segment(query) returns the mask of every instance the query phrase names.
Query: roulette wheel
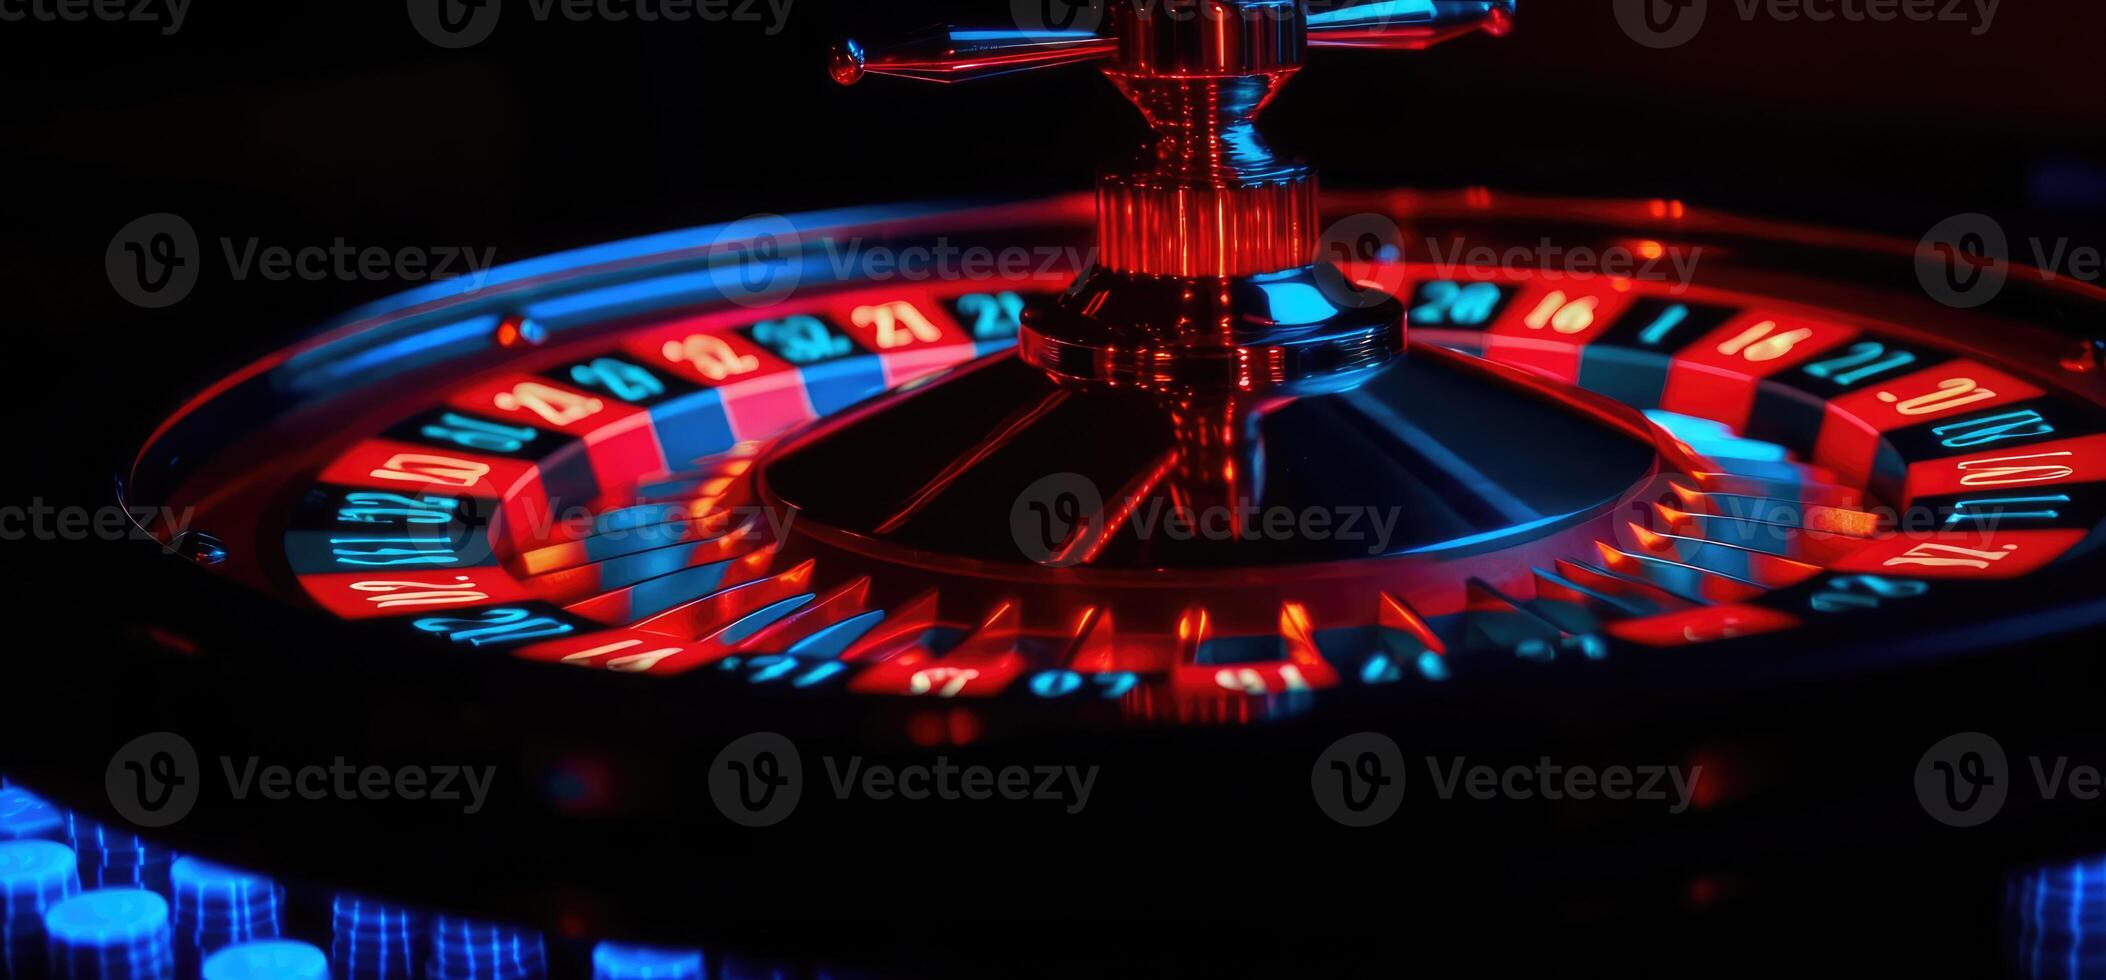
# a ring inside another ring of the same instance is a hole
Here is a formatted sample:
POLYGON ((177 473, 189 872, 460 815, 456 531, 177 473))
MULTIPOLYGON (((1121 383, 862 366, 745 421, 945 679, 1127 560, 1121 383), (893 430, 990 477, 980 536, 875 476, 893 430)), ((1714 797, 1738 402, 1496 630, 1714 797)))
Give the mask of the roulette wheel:
MULTIPOLYGON (((100 655, 10 659, 6 882, 11 971, 134 976, 829 976, 1131 967, 1340 971, 1386 953, 1369 935, 1511 924, 1600 940, 1668 926, 1695 949, 1784 924, 1796 935, 1997 928, 2007 890, 2029 948, 2080 948, 2085 867, 2083 806, 2024 797, 1987 729, 2054 733, 2090 706, 2085 638, 2099 635, 2106 403, 2096 325, 2106 292, 1954 248, 1712 211, 1690 203, 1383 187, 1334 191, 1266 145, 1257 116, 1323 47, 1412 51, 1513 29, 1512 0, 1106 4, 1086 27, 940 30, 831 52, 835 81, 878 87, 1086 64, 1101 70, 1152 129, 1146 149, 1085 193, 992 204, 871 207, 753 218, 547 255, 383 299, 204 386, 156 422, 122 467, 116 494, 146 545, 89 573, 132 600, 83 629, 100 655), (1961 897, 1934 908, 1868 895, 1918 889, 1961 897), (1513 261, 1552 239, 1577 269, 1513 261), (2009 812, 1972 828, 1983 793, 2009 812), (32 702, 67 704, 63 734, 32 702)), ((1798 954, 1787 945, 1736 951, 1742 965, 1798 954)), ((1922 947, 1883 961, 1938 963, 1950 954, 1922 947)))

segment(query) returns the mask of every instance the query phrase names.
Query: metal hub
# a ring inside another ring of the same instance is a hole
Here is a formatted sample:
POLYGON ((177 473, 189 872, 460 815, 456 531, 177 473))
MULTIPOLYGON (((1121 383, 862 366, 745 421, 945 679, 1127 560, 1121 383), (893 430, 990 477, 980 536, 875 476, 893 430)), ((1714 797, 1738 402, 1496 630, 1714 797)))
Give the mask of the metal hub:
POLYGON ((907 42, 874 50, 852 40, 836 47, 832 74, 846 85, 874 73, 951 82, 1058 64, 1095 62, 1151 125, 1155 135, 1132 168, 1099 175, 1097 264, 1060 303, 1027 317, 1022 348, 1025 359, 1051 374, 1076 381, 1161 388, 1182 394, 1232 395, 1370 367, 1404 352, 1403 309, 1391 299, 1355 287, 1315 261, 1319 230, 1314 169, 1273 155, 1256 126, 1257 115, 1302 66, 1311 45, 1415 50, 1476 30, 1503 35, 1511 24, 1513 0, 1343 3, 1313 14, 1302 0, 1110 0, 1102 34, 941 28, 907 42))

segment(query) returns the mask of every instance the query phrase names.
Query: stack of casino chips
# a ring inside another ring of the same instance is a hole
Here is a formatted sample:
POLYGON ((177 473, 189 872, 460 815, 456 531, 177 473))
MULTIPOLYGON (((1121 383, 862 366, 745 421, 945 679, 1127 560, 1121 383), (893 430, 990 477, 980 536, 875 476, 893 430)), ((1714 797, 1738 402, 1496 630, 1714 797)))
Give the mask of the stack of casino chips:
POLYGON ((2007 908, 2017 921, 2008 934, 2017 960, 2010 972, 2011 976, 2080 978, 2106 975, 2106 948, 2101 948, 2100 937, 2106 934, 2106 857, 2093 857, 2073 862, 2049 865, 2010 878, 2007 908))
POLYGON ((51 975, 109 980, 172 980, 176 973, 168 903, 157 894, 136 888, 111 888, 84 892, 54 905, 44 917, 51 975))
POLYGON ((0 912, 0 977, 28 977, 46 974, 47 939, 43 920, 51 908, 79 893, 79 881, 74 853, 63 845, 46 840, 0 841, 0 912))
POLYGON ((139 888, 167 894, 169 890, 169 872, 176 855, 172 851, 148 843, 134 834, 102 825, 70 812, 65 815, 68 841, 78 855, 83 883, 87 888, 139 888))
POLYGON ((701 951, 644 947, 610 943, 601 943, 595 946, 592 956, 594 980, 701 980, 704 976, 704 958, 701 951))
POLYGON ((425 916, 412 910, 342 893, 334 899, 332 911, 333 928, 332 953, 337 976, 343 980, 407 980, 415 976, 420 961, 418 948, 425 929, 425 916))
POLYGON ((65 815, 56 807, 20 786, 0 787, 0 841, 25 840, 37 839, 62 842, 66 840, 65 815))
POLYGON ((204 960, 200 974, 202 980, 330 980, 330 969, 327 956, 318 948, 298 941, 273 939, 235 944, 217 951, 204 960))
POLYGON ((194 975, 205 958, 225 946, 280 937, 284 890, 262 876, 205 862, 193 857, 175 859, 170 868, 170 884, 174 907, 174 928, 178 969, 185 976, 194 975))
POLYGON ((547 963, 543 940, 538 932, 438 915, 433 920, 430 935, 431 948, 425 976, 431 980, 534 980, 547 976, 547 963))

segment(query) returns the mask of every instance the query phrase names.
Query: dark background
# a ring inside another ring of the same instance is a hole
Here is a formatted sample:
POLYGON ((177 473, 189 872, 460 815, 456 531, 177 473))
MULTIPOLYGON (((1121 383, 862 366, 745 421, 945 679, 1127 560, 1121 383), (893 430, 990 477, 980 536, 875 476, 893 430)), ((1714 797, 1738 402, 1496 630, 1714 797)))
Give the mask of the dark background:
MULTIPOLYGON (((507 262, 561 248, 751 214, 935 197, 1030 196, 1087 187, 1093 171, 1143 134, 1136 117, 1094 72, 1074 67, 951 87, 876 79, 842 90, 822 70, 828 40, 846 31, 876 37, 943 19, 998 25, 1010 16, 1007 2, 795 2, 779 34, 758 23, 540 22, 513 0, 490 39, 464 51, 441 50, 417 34, 401 1, 233 5, 201 0, 172 37, 159 24, 0 22, 0 82, 10 94, 1 141, 12 176, 0 201, 0 281, 23 379, 57 398, 65 424, 33 430, 116 458, 189 391, 338 312, 411 283, 232 280, 218 241, 274 245, 467 246, 507 262), (185 216, 205 243, 204 277, 186 301, 158 312, 128 306, 109 288, 102 252, 125 222, 155 211, 185 216)), ((2006 1, 1983 36, 1964 23, 1743 22, 1734 0, 1714 0, 1703 32, 1680 49, 1651 51, 1622 34, 1607 2, 1530 2, 1508 39, 1471 38, 1424 54, 1322 51, 1266 117, 1278 145, 1322 164, 1329 186, 1487 186, 1556 193, 1659 197, 1917 237, 1943 216, 1971 210, 1995 215, 2018 242, 2031 235, 2106 242, 2106 115, 2096 54, 2106 35, 2106 6, 2069 0, 2006 1)), ((80 475, 71 453, 50 478, 80 475)))
MULTIPOLYGON (((9 328, 12 463, 1 502, 107 503, 111 480, 146 433, 188 394, 344 309, 410 286, 412 282, 232 280, 218 240, 270 245, 494 248, 498 261, 747 214, 929 198, 1035 196, 1087 187, 1092 171, 1142 136, 1132 111, 1090 70, 1069 68, 947 88, 881 79, 841 90, 823 72, 827 41, 846 31, 881 36, 942 18, 1000 25, 1009 4, 797 0, 778 35, 759 24, 538 23, 514 0, 491 39, 466 51, 441 50, 416 34, 400 0, 239 5, 198 0, 174 37, 155 24, 0 22, 0 82, 10 94, 0 137, 10 177, 0 199, 0 322, 9 328), (205 274, 185 302, 155 312, 127 305, 107 281, 103 251, 123 224, 155 211, 185 216, 205 243, 205 274)), ((1476 37, 1421 55, 1324 51, 1267 115, 1280 146, 1321 163, 1329 186, 1488 186, 1547 193, 1659 197, 1915 238, 1952 213, 1988 212, 2019 242, 2032 236, 2106 245, 2106 101, 2099 98, 2106 4, 2008 0, 1982 37, 1967 25, 1741 21, 1731 0, 1712 0, 1708 26, 1684 48, 1651 51, 1622 34, 1607 2, 1524 0, 1516 33, 1498 42, 1476 37)), ((1893 884, 1858 880, 1827 900, 1846 907, 1893 884)), ((0 541, 16 568, 26 546, 0 541)), ((1979 908, 1948 914, 1979 923, 1979 908)))

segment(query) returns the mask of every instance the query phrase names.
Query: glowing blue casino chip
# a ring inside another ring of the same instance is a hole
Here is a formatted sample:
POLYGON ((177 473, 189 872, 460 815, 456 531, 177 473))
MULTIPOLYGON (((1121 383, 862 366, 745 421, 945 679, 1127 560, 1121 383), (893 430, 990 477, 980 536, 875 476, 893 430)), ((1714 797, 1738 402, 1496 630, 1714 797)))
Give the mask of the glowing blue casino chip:
POLYGON ((201 975, 204 980, 328 980, 330 974, 327 956, 319 949, 309 944, 288 940, 262 940, 229 946, 214 953, 205 960, 201 975))
POLYGON ((58 840, 63 837, 65 825, 64 815, 53 805, 21 787, 10 787, 0 790, 0 841, 35 839, 58 840))
POLYGON ((170 869, 171 890, 174 901, 173 925, 179 969, 187 975, 193 972, 203 957, 223 947, 258 940, 277 938, 281 933, 280 918, 284 892, 266 877, 188 857, 175 860, 170 869))
POLYGON ((332 954, 337 975, 345 980, 407 980, 415 975, 418 962, 417 946, 425 930, 425 916, 413 910, 344 893, 335 897, 332 910, 333 937, 332 954))
POLYGON ((166 900, 143 889, 113 888, 86 892, 58 903, 46 914, 45 923, 53 972, 59 976, 103 978, 110 980, 160 980, 174 975, 169 909, 166 900))
POLYGON ((50 908, 79 892, 79 881, 74 853, 62 844, 41 840, 0 842, 0 907, 0 975, 20 978, 46 972, 46 941, 43 920, 50 908))
POLYGON ((141 888, 158 891, 167 891, 169 866, 176 856, 172 851, 149 843, 132 833, 110 828, 69 812, 65 816, 67 839, 80 859, 80 870, 86 886, 90 888, 141 888))
POLYGON ((601 942, 593 950, 594 980, 700 980, 704 975, 704 959, 701 951, 653 948, 601 942))
MULTIPOLYGON (((54 896, 69 896, 79 890, 75 852, 61 844, 42 840, 0 842, 0 896, 5 898, 8 923, 16 920, 19 902, 40 901, 55 905, 54 896)), ((46 908, 35 908, 39 921, 46 908)))
POLYGON ((431 930, 431 948, 427 976, 433 980, 525 980, 547 976, 544 942, 538 932, 441 916, 434 919, 431 930))

